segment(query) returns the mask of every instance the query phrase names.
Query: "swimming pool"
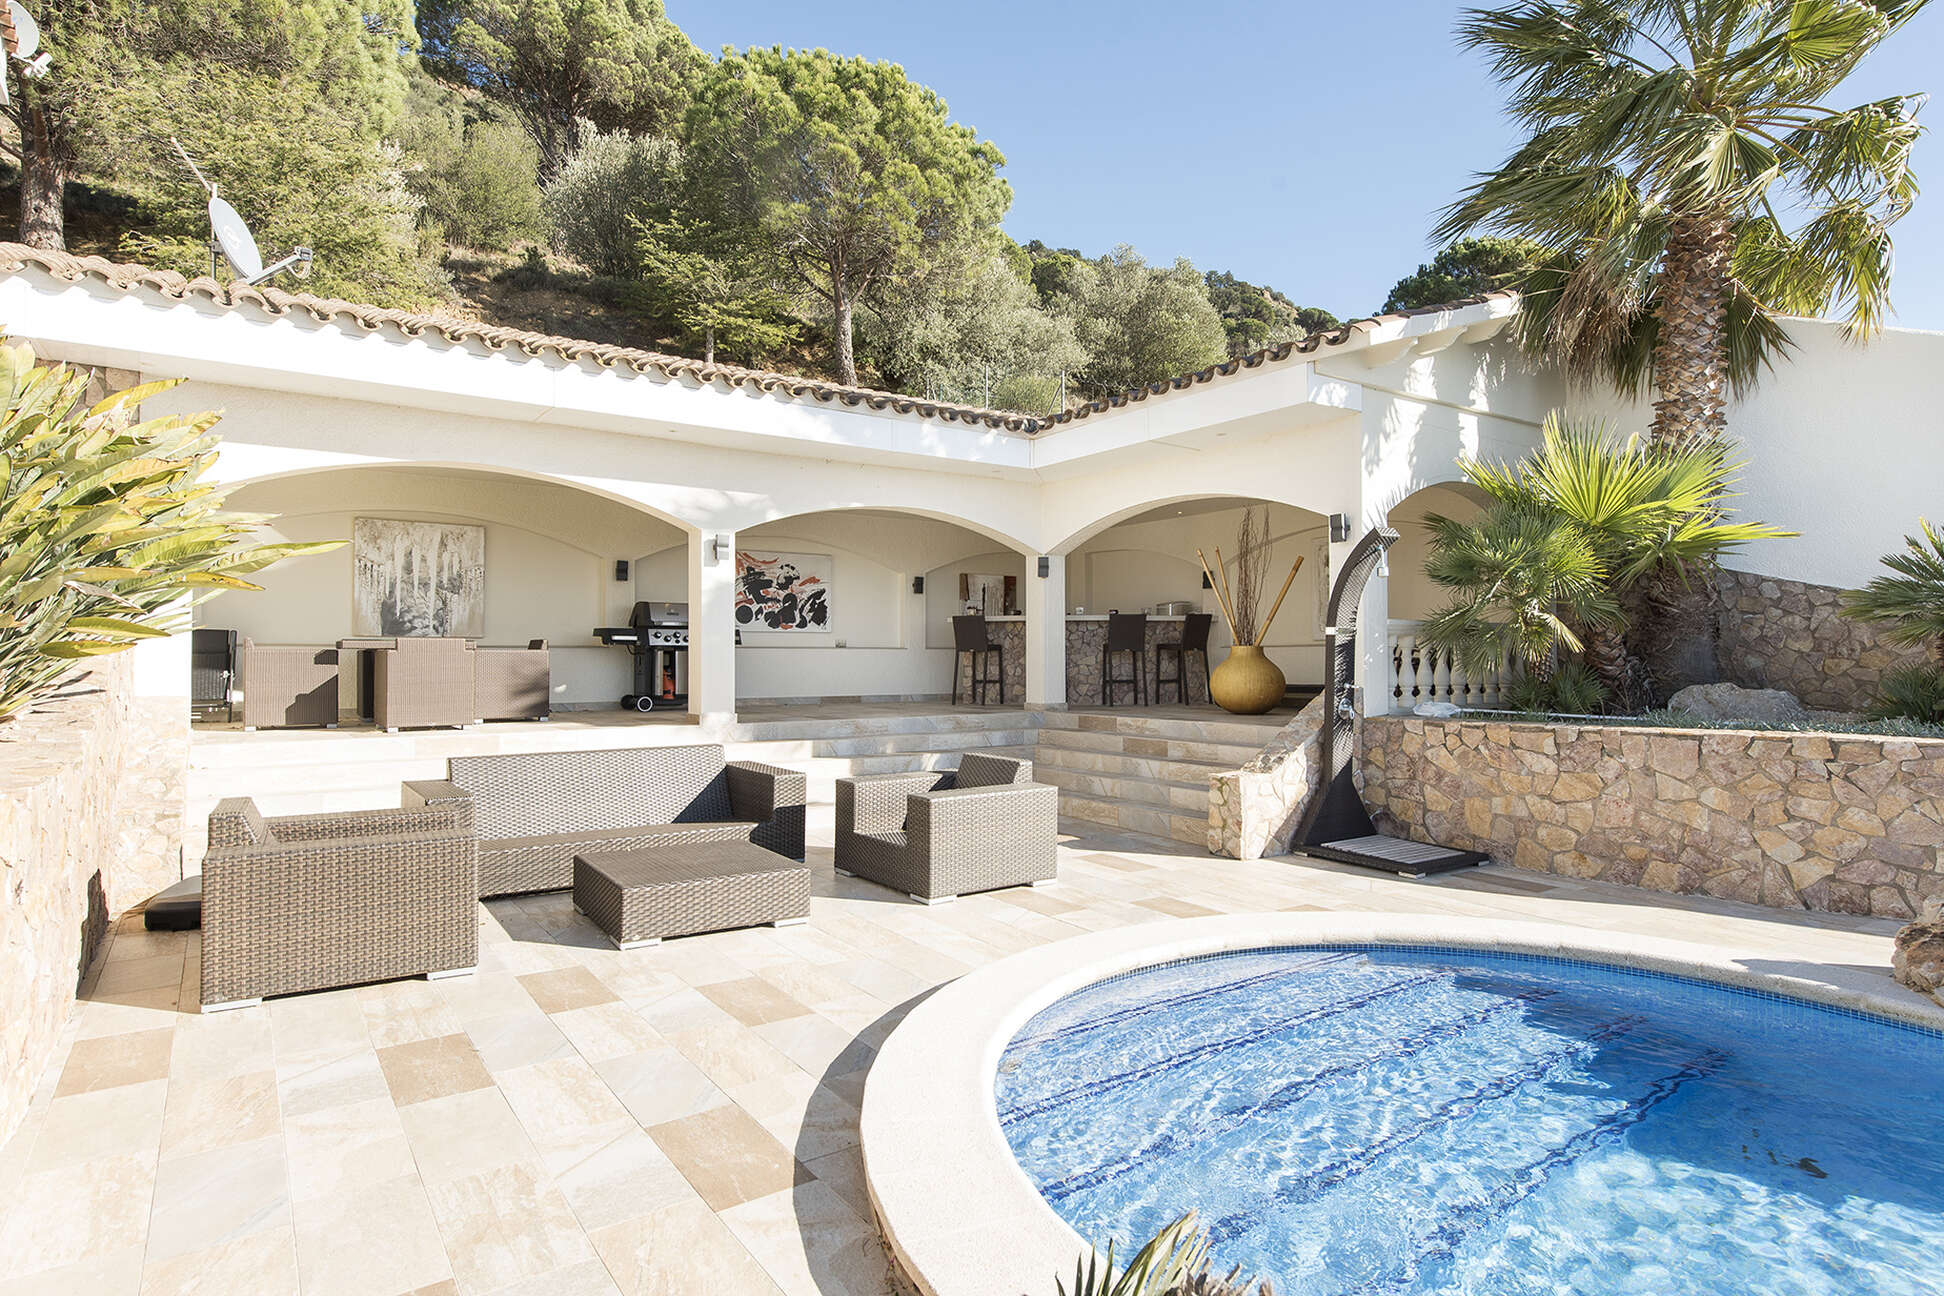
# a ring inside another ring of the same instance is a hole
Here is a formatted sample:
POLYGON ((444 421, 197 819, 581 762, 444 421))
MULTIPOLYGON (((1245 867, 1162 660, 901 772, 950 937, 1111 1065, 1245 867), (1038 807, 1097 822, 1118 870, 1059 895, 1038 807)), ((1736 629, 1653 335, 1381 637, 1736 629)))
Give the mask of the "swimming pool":
POLYGON ((1202 957, 1116 976, 1053 1003, 1016 1033, 1000 1059, 994 1094, 1005 1140, 1048 1204, 1083 1237, 1140 1241, 1191 1206, 1209 1227, 1217 1260, 1273 1279, 1280 1296, 1410 1293, 1747 1296, 1944 1293, 1944 1035, 1763 992, 1536 955, 1393 947, 1252 950, 1202 957))

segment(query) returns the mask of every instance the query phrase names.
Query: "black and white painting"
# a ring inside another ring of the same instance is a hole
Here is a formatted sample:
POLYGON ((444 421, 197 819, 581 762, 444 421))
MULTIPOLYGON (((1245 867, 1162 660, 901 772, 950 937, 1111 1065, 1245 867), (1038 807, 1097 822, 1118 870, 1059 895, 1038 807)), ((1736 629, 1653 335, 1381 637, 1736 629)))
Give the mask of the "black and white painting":
POLYGON ((738 550, 736 557, 736 589, 733 609, 738 627, 754 631, 827 632, 832 629, 830 591, 833 573, 833 561, 829 554, 769 553, 738 550))
POLYGON ((379 518, 356 518, 353 523, 355 636, 481 638, 484 632, 485 529, 481 526, 379 518))

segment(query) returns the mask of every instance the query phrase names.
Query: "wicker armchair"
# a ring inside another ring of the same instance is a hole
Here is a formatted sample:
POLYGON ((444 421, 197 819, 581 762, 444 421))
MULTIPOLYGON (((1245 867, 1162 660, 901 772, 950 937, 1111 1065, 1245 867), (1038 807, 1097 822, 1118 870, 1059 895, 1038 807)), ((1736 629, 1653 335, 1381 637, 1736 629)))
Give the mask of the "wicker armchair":
POLYGON ((399 638, 395 647, 373 651, 373 723, 389 732, 418 727, 462 727, 479 722, 476 697, 476 653, 469 641, 453 638, 399 638))
POLYGON ((1058 789, 1033 782, 1030 760, 968 753, 955 773, 920 772, 839 779, 836 788, 835 866, 839 872, 884 884, 926 904, 946 902, 962 894, 1049 881, 1056 876, 1058 789))
POLYGON ((336 649, 295 646, 259 646, 246 637, 237 647, 237 677, 243 696, 242 717, 245 730, 269 727, 336 726, 338 719, 339 681, 339 656, 336 649))
POLYGON ((753 762, 727 762, 719 744, 585 751, 508 754, 449 758, 447 780, 405 783, 404 804, 416 806, 467 804, 480 841, 478 894, 483 897, 572 888, 575 856, 586 851, 617 851, 649 846, 744 840, 794 860, 804 859, 805 775, 753 762))
POLYGON ((477 966, 477 847, 466 806, 451 806, 264 818, 248 798, 223 800, 209 816, 209 850, 202 869, 202 1011, 245 1006, 269 996, 420 975, 435 977, 469 972, 477 966))
POLYGON ((483 721, 501 720, 548 719, 550 712, 551 675, 547 640, 537 638, 524 647, 480 647, 475 650, 476 714, 483 721))

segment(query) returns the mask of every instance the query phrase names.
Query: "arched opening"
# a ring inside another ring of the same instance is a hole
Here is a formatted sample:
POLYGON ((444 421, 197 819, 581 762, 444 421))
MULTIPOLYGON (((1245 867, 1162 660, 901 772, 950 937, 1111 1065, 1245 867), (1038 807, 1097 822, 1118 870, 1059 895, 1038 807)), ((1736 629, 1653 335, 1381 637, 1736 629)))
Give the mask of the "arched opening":
MULTIPOLYGON (((735 532, 736 563, 754 573, 755 584, 737 599, 736 695, 740 705, 834 699, 886 702, 941 698, 952 694, 955 656, 952 617, 974 609, 992 619, 994 634, 1016 640, 1022 616, 1029 559, 1020 547, 986 529, 929 511, 860 507, 802 513, 757 523, 735 532)), ((638 556, 633 568, 637 599, 666 599, 686 581, 685 547, 673 543, 638 556)), ((1006 653, 1006 705, 1023 701, 1023 646, 1006 653)))
POLYGON ((1391 710, 1407 711, 1424 702, 1446 702, 1459 705, 1492 706, 1499 702, 1503 670, 1469 673, 1447 652, 1435 652, 1419 643, 1418 634, 1423 620, 1450 602, 1448 594, 1425 575, 1425 564, 1431 553, 1431 533, 1426 520, 1435 514, 1465 520, 1475 516, 1486 499, 1481 491, 1465 482, 1447 482, 1420 487, 1387 509, 1386 521, 1400 536, 1387 555, 1387 626, 1389 677, 1382 686, 1391 710))
MULTIPOLYGON (((344 639, 395 634, 442 634, 475 640, 482 646, 521 646, 540 639, 549 642, 550 702, 554 710, 612 709, 633 684, 628 653, 596 643, 591 632, 598 626, 626 624, 635 593, 632 576, 622 580, 617 562, 669 547, 686 555, 687 530, 648 508, 574 482, 454 465, 374 464, 313 469, 259 478, 235 488, 228 501, 237 511, 272 513, 271 539, 347 541, 336 551, 282 562, 256 577, 261 592, 228 592, 197 607, 196 627, 230 630, 257 643, 327 648, 344 639), (466 572, 439 591, 422 582, 408 590, 388 586, 373 553, 376 545, 408 562, 416 547, 448 546, 466 572)), ((359 708, 357 671, 340 670, 340 709, 359 708)))
MULTIPOLYGON (((1187 614, 1211 614, 1210 668, 1224 658, 1233 642, 1222 608, 1222 591, 1205 580, 1202 559, 1232 596, 1238 579, 1238 535, 1245 513, 1253 511, 1267 532, 1267 554, 1254 606, 1259 619, 1276 612, 1261 636, 1265 652, 1282 670, 1292 690, 1290 705, 1304 701, 1322 680, 1322 606, 1327 587, 1329 524, 1325 515, 1285 503, 1248 496, 1208 495, 1168 500, 1123 510, 1075 533, 1064 545, 1069 623, 1067 644, 1070 705, 1100 705, 1101 619, 1114 612, 1146 612, 1153 621, 1149 631, 1157 644, 1179 638, 1177 620, 1187 614)), ((1207 697, 1197 662, 1184 701, 1206 705, 1207 697)), ((1151 652, 1147 668, 1153 678, 1158 660, 1151 652)), ((1166 700, 1176 702, 1178 693, 1170 684, 1166 700)))

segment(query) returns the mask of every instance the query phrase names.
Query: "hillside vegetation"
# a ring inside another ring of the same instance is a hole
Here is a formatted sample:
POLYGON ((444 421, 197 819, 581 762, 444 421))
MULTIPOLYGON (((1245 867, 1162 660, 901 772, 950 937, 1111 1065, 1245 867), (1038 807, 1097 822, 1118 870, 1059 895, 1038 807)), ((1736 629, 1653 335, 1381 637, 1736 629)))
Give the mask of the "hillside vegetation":
POLYGON ((652 0, 217 0, 138 6, 123 0, 70 0, 43 19, 54 70, 16 94, 0 144, 18 166, 9 179, 24 242, 208 274, 206 193, 177 153, 177 140, 274 255, 302 243, 316 250, 310 292, 1034 412, 1159 379, 1338 324, 1336 316, 1224 271, 1203 272, 1184 259, 1152 265, 1129 245, 1098 252, 1013 241, 1001 227, 1012 197, 999 147, 951 117, 945 101, 892 64, 782 48, 702 54, 652 0))

